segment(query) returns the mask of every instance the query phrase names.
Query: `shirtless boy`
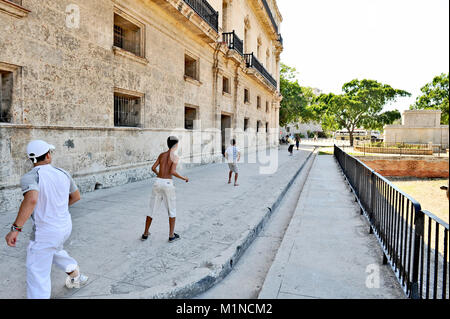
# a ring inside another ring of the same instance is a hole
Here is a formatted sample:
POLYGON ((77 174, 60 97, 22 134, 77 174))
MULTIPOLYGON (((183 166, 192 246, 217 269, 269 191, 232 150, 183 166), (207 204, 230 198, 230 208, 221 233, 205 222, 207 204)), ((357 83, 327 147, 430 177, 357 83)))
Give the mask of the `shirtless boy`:
POLYGON ((179 140, 175 137, 168 137, 167 144, 169 148, 168 152, 161 153, 152 168, 152 171, 157 174, 157 178, 153 186, 150 204, 150 214, 147 216, 144 234, 142 236, 143 241, 147 240, 149 236, 149 230, 155 213, 159 211, 164 211, 168 213, 169 217, 169 242, 173 242, 181 238, 180 236, 174 232, 176 216, 176 200, 175 189, 172 178, 174 176, 185 181, 188 183, 189 179, 178 174, 176 170, 179 159, 175 153, 178 147, 179 140), (159 171, 157 171, 158 165, 159 167, 159 171))

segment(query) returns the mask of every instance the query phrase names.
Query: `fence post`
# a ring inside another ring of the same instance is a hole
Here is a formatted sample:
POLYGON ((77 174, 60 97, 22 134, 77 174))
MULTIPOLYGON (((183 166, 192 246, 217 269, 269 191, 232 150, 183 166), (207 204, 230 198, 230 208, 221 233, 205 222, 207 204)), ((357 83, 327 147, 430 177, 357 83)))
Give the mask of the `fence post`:
POLYGON ((369 229, 370 227, 369 232, 371 234, 373 234, 373 222, 375 206, 375 175, 373 170, 371 173, 371 207, 369 215, 369 220, 370 222, 369 229))
POLYGON ((420 299, 419 288, 419 280, 418 282, 419 274, 419 266, 421 246, 421 238, 424 234, 424 215, 423 211, 419 210, 415 210, 414 231, 414 249, 412 253, 412 260, 413 264, 411 284, 410 299, 420 299))

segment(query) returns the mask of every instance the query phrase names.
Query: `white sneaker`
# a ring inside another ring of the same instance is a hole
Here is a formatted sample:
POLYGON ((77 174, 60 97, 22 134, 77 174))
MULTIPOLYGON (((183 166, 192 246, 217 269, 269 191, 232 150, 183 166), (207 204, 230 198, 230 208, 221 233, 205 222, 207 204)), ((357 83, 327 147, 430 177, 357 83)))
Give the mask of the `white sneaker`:
POLYGON ((89 277, 82 274, 77 277, 79 278, 73 278, 69 276, 66 279, 66 284, 65 282, 66 287, 70 289, 74 288, 78 289, 86 284, 89 278, 89 277))

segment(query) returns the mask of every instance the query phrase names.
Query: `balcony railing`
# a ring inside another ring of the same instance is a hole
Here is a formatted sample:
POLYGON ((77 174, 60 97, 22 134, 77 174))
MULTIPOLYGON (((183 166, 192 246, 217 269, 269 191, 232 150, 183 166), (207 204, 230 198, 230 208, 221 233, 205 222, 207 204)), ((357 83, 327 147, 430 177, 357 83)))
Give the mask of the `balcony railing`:
POLYGON ((264 67, 256 58, 253 53, 249 54, 244 54, 244 57, 248 68, 254 68, 265 78, 276 88, 277 88, 277 82, 264 67))
POLYGON ((206 0, 184 0, 185 4, 186 3, 200 16, 217 32, 218 32, 218 23, 219 13, 216 11, 214 9, 206 0))
POLYGON ((282 46, 283 44, 283 39, 281 35, 282 34, 278 34, 278 40, 281 44, 282 46))
POLYGON ((227 33, 223 33, 223 42, 227 43, 229 49, 232 49, 236 51, 241 55, 243 56, 243 41, 239 39, 240 38, 236 35, 234 30, 231 32, 227 33))
POLYGON ((266 0, 262 0, 263 4, 272 23, 274 28, 275 28, 276 32, 277 34, 278 32, 278 25, 276 23, 269 6, 266 0))

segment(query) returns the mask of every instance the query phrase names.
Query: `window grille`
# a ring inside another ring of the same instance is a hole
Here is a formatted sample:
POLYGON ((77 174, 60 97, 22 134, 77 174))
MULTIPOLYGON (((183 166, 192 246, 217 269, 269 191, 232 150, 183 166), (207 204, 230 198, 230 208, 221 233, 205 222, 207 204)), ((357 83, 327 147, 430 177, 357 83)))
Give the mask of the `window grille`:
POLYGON ((114 97, 114 125, 120 127, 140 127, 141 98, 139 97, 130 96, 115 94, 114 97))

